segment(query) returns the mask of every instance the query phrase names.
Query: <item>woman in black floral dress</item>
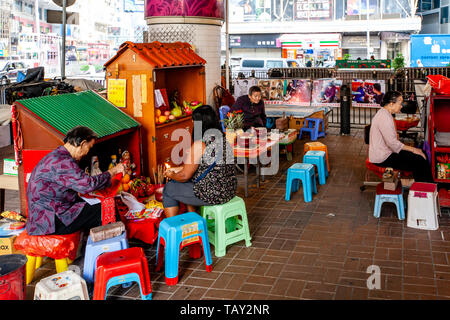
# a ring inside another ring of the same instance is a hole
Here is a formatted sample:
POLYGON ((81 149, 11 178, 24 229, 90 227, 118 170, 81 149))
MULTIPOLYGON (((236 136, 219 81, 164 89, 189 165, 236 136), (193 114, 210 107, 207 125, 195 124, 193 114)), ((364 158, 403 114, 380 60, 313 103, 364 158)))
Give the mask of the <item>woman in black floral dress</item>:
POLYGON ((195 211, 195 207, 222 204, 231 200, 236 195, 237 183, 234 159, 232 147, 228 143, 223 134, 215 112, 209 105, 205 105, 198 108, 193 112, 192 117, 194 124, 193 143, 190 148, 186 153, 185 159, 180 171, 171 170, 167 170, 165 176, 171 180, 165 185, 163 195, 163 202, 166 217, 171 217, 177 215, 179 211, 179 203, 182 202, 186 205, 189 211, 195 211))

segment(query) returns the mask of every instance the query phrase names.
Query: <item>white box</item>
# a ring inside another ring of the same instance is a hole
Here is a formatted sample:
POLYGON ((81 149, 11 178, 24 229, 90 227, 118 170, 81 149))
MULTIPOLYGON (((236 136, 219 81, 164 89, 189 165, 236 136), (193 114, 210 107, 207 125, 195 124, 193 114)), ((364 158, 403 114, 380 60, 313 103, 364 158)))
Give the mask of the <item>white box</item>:
POLYGON ((407 226, 413 228, 425 230, 437 230, 439 227, 437 215, 440 215, 440 208, 437 189, 437 185, 432 183, 418 183, 414 182, 409 190, 408 199, 407 226))

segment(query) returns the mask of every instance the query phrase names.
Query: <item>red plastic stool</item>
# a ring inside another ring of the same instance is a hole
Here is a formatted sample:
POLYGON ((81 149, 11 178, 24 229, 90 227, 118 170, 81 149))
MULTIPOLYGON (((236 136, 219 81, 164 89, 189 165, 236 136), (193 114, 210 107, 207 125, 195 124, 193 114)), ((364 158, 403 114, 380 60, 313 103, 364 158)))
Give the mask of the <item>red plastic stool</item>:
POLYGON ((66 235, 47 235, 37 236, 29 235, 25 229, 16 239, 14 243, 14 249, 24 252, 28 259, 26 266, 26 284, 32 283, 35 271, 42 265, 43 257, 48 257, 55 260, 56 272, 59 273, 67 270, 69 265, 75 260, 80 240, 80 232, 66 235))
POLYGON ((105 300, 108 289, 112 286, 135 281, 139 284, 140 288, 141 296, 143 300, 151 300, 151 289, 150 278, 148 268, 148 263, 142 248, 138 247, 135 247, 112 252, 104 253, 98 257, 94 288, 93 300, 105 300))

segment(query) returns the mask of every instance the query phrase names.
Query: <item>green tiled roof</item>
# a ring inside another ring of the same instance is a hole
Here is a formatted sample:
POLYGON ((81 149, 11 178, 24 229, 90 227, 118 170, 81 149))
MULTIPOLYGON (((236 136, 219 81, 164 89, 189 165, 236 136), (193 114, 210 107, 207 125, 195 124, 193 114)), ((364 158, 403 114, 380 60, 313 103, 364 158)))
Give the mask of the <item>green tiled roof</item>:
POLYGON ((65 135, 71 129, 76 126, 81 125, 91 128, 100 138, 131 128, 141 125, 131 117, 120 110, 108 101, 92 91, 84 91, 82 92, 40 97, 16 101, 43 120, 58 131, 65 135))

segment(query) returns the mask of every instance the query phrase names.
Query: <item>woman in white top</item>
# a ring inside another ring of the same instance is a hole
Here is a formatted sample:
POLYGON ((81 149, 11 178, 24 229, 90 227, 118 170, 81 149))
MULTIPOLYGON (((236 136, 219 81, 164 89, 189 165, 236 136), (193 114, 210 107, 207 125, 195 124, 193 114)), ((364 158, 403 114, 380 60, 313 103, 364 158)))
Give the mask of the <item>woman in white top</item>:
POLYGON ((425 155, 422 150, 414 147, 408 146, 399 141, 395 124, 392 114, 399 113, 402 107, 403 98, 401 93, 397 91, 390 91, 385 94, 381 103, 382 108, 378 111, 372 120, 370 131, 369 146, 369 161, 372 163, 381 167, 390 167, 399 170, 409 171, 413 173, 414 180, 418 182, 433 182, 431 169, 425 155))

